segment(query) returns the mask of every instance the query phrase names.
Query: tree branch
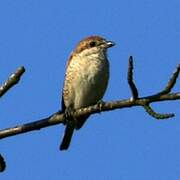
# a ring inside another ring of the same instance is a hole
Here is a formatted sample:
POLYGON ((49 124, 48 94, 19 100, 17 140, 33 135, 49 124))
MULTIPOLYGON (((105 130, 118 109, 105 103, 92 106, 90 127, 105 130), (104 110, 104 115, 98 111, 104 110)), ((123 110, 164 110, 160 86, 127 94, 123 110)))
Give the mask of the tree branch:
MULTIPOLYGON (((100 112, 109 111, 117 109, 128 108, 136 106, 141 106, 145 109, 148 114, 157 119, 166 119, 174 116, 174 114, 160 114, 155 112, 150 106, 151 103, 163 101, 179 100, 180 98, 180 92, 176 93, 170 93, 175 84, 180 71, 180 66, 179 64, 176 70, 173 74, 164 90, 159 93, 154 94, 149 96, 138 98, 138 91, 133 80, 133 60, 131 56, 129 60, 128 75, 128 81, 132 94, 132 98, 127 99, 123 100, 108 102, 104 102, 102 106, 100 107, 99 108, 99 104, 93 105, 85 108, 79 109, 74 112, 74 116, 75 118, 83 115, 95 114, 100 112)), ((24 133, 35 130, 40 130, 40 129, 58 124, 65 123, 64 117, 63 113, 58 112, 47 118, 37 121, 20 125, 14 127, 1 130, 0 131, 0 139, 2 139, 11 136, 24 133)))
MULTIPOLYGON (((37 121, 20 125, 14 127, 1 130, 0 131, 0 139, 6 138, 10 136, 14 136, 15 135, 24 133, 35 130, 41 130, 39 129, 59 124, 64 123, 64 114, 58 113, 56 113, 48 118, 47 118, 37 121)), ((153 99, 149 99, 148 97, 140 98, 134 101, 133 101, 130 99, 123 100, 117 101, 108 102, 104 102, 103 107, 101 107, 101 112, 114 110, 117 109, 128 108, 136 106, 146 106, 146 104, 154 102, 166 101, 171 100, 180 100, 180 93, 170 93, 172 94, 162 95, 153 99)), ((99 107, 99 103, 95 105, 91 106, 77 110, 74 113, 74 118, 84 115, 100 113, 99 107)))

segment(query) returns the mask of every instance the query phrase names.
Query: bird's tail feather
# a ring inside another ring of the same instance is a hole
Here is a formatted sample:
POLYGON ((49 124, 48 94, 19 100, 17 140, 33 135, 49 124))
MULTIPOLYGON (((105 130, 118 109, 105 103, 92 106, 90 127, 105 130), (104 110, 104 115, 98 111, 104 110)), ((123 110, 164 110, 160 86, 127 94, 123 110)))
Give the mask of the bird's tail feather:
POLYGON ((67 125, 65 131, 65 133, 64 133, 62 142, 60 146, 60 150, 67 150, 70 144, 72 136, 74 131, 74 127, 70 125, 67 125))

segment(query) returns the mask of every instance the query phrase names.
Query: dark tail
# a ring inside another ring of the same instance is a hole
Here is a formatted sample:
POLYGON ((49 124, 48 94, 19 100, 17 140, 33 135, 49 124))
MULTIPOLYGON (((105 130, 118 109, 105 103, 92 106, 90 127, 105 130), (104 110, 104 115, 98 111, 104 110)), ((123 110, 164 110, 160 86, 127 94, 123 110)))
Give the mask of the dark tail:
POLYGON ((70 144, 74 129, 74 127, 70 125, 67 125, 65 131, 62 142, 60 146, 60 150, 67 150, 70 144))

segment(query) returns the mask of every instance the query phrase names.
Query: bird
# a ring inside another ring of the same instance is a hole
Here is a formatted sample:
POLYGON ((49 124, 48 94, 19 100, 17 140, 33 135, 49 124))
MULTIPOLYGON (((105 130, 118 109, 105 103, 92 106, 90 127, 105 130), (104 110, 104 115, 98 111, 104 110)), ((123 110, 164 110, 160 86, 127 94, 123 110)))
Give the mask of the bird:
POLYGON ((104 95, 107 88, 109 77, 109 62, 107 56, 107 49, 115 45, 115 43, 97 35, 92 35, 81 40, 72 52, 67 62, 63 89, 62 96, 61 112, 67 114, 65 124, 65 130, 62 141, 60 146, 60 150, 67 150, 70 144, 74 129, 79 130, 83 125, 89 116, 89 115, 79 117, 74 119, 72 113, 77 109, 85 107, 96 104, 101 101, 104 95))

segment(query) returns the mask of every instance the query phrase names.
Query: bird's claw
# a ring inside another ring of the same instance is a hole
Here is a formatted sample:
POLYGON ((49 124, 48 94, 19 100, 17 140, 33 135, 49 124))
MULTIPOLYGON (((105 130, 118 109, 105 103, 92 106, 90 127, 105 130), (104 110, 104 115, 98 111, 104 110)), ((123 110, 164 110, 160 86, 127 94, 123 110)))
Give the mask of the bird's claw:
POLYGON ((65 113, 65 118, 67 119, 71 119, 73 117, 74 111, 72 108, 66 108, 65 113))
POLYGON ((99 100, 97 103, 99 110, 99 112, 101 112, 103 107, 105 104, 106 103, 102 100, 99 100))
POLYGON ((74 112, 75 110, 71 108, 66 108, 64 115, 64 124, 74 125, 76 122, 74 116, 74 112))

